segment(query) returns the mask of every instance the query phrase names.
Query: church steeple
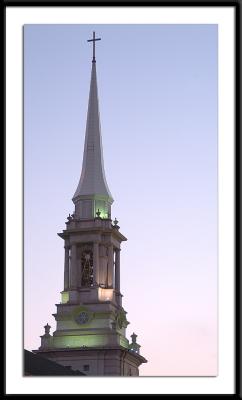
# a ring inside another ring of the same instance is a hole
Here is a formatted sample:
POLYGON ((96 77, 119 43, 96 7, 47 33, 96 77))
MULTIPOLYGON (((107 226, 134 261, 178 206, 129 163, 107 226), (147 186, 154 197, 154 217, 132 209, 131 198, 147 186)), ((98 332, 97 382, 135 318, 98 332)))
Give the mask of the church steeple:
POLYGON ((98 209, 102 218, 111 218, 111 204, 113 203, 113 199, 108 187, 106 180, 104 168, 102 144, 98 95, 96 69, 95 48, 95 41, 101 39, 95 39, 95 32, 93 35, 93 39, 89 40, 93 42, 93 53, 91 77, 86 129, 82 170, 78 186, 72 200, 75 205, 75 216, 78 218, 95 218, 98 209))
POLYGON ((139 365, 147 361, 139 354, 140 346, 136 340, 137 335, 133 334, 131 344, 126 336, 126 329, 129 323, 126 317, 127 312, 123 309, 120 279, 121 266, 120 261, 121 243, 127 240, 120 230, 118 219, 111 221, 111 205, 113 200, 107 185, 104 172, 98 102, 96 73, 95 42, 95 33, 92 40, 93 44, 93 54, 91 80, 82 171, 78 186, 73 198, 75 206, 75 212, 67 217, 65 230, 57 234, 64 240, 64 286, 61 295, 61 302, 57 304, 57 311, 54 315, 56 322, 56 329, 51 336, 49 324, 44 327, 45 333, 41 337, 41 346, 36 352, 63 365, 67 365, 93 376, 102 375, 118 376, 139 375, 139 365))

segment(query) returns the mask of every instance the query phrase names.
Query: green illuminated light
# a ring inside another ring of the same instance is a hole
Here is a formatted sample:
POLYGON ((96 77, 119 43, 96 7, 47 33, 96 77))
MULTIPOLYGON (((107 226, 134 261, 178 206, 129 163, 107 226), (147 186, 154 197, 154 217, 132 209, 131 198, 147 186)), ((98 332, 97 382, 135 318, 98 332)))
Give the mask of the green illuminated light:
POLYGON ((69 302, 69 292, 67 292, 63 291, 62 293, 61 291, 61 299, 63 304, 65 304, 69 302))
POLYGON ((80 336, 72 336, 54 337, 53 346, 55 348, 67 348, 86 347, 90 347, 103 346, 107 344, 107 338, 103 335, 84 335, 80 336))
POLYGON ((108 208, 107 199, 96 198, 95 200, 95 204, 94 208, 95 212, 95 217, 104 218, 102 219, 107 219, 108 217, 108 208))
POLYGON ((103 219, 104 219, 108 218, 108 214, 107 214, 106 210, 105 210, 101 208, 96 208, 95 216, 97 217, 98 216, 103 219))

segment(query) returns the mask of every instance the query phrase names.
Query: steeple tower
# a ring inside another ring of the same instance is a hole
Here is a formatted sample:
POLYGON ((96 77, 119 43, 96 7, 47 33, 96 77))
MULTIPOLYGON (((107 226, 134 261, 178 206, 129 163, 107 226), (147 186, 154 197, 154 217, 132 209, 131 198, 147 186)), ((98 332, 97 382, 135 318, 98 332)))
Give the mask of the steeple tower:
POLYGON ((113 200, 106 181, 103 160, 96 74, 95 43, 98 40, 93 33, 93 52, 91 80, 82 170, 80 180, 73 198, 75 209, 74 214, 67 216, 66 227, 59 235, 64 241, 64 286, 61 295, 61 302, 57 305, 57 311, 54 315, 56 322, 56 329, 51 336, 49 324, 45 325, 45 334, 41 336, 41 346, 36 352, 63 365, 69 365, 89 375, 139 375, 138 366, 147 361, 139 354, 140 346, 136 341, 137 335, 133 334, 131 344, 126 337, 126 328, 129 323, 126 317, 126 312, 122 306, 122 296, 120 286, 120 258, 121 242, 128 240, 119 230, 118 222, 115 217, 113 224, 111 218, 111 205, 113 200))

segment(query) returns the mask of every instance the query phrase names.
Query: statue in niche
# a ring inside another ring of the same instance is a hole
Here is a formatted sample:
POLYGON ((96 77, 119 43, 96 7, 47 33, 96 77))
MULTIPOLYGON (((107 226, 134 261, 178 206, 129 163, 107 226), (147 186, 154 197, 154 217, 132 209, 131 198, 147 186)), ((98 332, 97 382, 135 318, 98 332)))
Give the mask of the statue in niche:
POLYGON ((92 250, 87 249, 83 251, 81 255, 81 286, 84 287, 88 287, 93 286, 93 254, 92 250))

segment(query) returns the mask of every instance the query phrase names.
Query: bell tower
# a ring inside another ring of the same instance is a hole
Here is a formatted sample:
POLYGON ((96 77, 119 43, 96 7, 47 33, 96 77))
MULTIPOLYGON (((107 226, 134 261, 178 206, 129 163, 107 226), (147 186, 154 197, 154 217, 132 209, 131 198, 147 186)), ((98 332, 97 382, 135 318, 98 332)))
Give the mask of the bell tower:
POLYGON ((45 333, 41 337, 41 346, 35 352, 60 364, 78 369, 88 375, 97 376, 118 376, 139 375, 138 367, 147 360, 140 355, 140 346, 136 341, 137 335, 133 334, 131 344, 126 337, 126 328, 129 323, 126 317, 127 313, 122 306, 122 295, 120 289, 120 260, 121 242, 128 240, 120 231, 117 220, 111 220, 111 208, 113 199, 107 184, 104 169, 100 122, 96 71, 95 42, 101 38, 96 38, 93 31, 93 38, 88 41, 93 43, 93 53, 89 99, 82 169, 80 179, 72 200, 75 208, 73 214, 68 216, 65 229, 58 235, 64 240, 64 282, 60 303, 56 304, 57 310, 53 315, 56 321, 56 330, 50 335, 50 325, 45 325, 45 333))

